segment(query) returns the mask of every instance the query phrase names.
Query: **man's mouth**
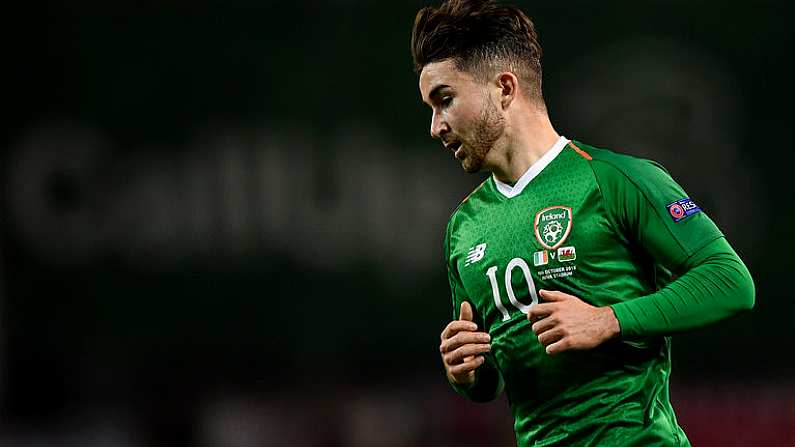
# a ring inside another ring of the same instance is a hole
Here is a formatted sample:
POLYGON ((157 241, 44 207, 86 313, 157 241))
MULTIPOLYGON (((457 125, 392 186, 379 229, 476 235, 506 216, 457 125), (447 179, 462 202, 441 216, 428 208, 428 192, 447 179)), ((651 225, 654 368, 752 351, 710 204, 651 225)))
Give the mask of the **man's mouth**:
POLYGON ((453 142, 445 144, 446 148, 451 150, 452 151, 453 151, 455 157, 459 159, 463 157, 464 153, 462 144, 459 142, 453 142))

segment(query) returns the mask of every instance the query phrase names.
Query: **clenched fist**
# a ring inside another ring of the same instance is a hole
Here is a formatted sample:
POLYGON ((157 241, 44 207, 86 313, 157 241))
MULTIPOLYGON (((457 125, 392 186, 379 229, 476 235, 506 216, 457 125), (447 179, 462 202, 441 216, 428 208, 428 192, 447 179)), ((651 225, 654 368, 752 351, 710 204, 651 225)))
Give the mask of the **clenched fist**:
POLYGON ((483 355, 490 351, 490 337, 488 333, 478 331, 478 327, 473 321, 473 314, 471 306, 468 302, 462 302, 459 320, 451 321, 444 329, 441 334, 440 351, 448 379, 454 383, 462 385, 472 384, 475 379, 475 370, 484 363, 485 359, 483 355))

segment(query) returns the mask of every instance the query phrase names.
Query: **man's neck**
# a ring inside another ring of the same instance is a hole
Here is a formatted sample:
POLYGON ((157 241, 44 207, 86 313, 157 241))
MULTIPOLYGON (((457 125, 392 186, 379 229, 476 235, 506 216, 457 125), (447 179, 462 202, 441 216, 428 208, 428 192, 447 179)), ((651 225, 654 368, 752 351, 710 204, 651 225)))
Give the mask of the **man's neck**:
POLYGON ((492 172, 497 179, 505 183, 513 184, 561 138, 551 124, 547 115, 539 113, 532 115, 530 120, 525 120, 511 129, 510 135, 501 150, 493 151, 492 172))

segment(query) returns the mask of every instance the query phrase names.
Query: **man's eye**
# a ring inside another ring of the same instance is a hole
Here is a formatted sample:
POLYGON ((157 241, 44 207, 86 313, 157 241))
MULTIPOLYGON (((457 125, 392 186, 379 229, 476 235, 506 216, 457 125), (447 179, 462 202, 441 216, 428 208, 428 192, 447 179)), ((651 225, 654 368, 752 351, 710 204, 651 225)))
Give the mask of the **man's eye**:
POLYGON ((441 104, 444 106, 449 106, 451 103, 453 99, 453 97, 451 96, 443 96, 441 100, 441 104))

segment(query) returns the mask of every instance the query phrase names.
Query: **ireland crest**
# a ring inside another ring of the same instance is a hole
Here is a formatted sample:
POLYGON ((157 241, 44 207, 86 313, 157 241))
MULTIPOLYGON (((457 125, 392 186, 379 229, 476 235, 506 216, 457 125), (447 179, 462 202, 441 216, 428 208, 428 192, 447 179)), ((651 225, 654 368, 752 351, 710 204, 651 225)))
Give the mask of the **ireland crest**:
POLYGON ((539 243, 545 248, 549 250, 555 250, 565 241, 571 231, 572 223, 572 208, 563 206, 554 206, 543 209, 535 215, 534 228, 535 235, 539 243))

